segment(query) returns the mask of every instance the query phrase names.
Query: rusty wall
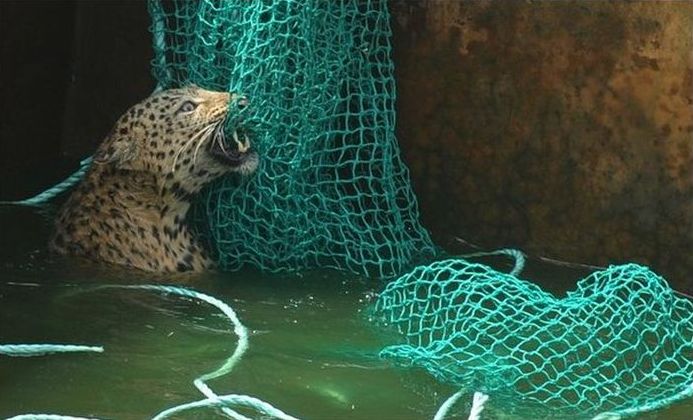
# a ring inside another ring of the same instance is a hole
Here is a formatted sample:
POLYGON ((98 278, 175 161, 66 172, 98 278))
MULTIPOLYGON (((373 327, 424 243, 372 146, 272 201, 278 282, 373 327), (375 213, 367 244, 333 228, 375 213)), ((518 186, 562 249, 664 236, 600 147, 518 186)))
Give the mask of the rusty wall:
POLYGON ((651 265, 680 289, 693 290, 693 1, 652 2, 438 1, 394 1, 391 5, 398 93, 398 138, 420 202, 423 221, 439 244, 450 247, 454 235, 487 247, 518 246, 532 253, 562 259, 597 264, 633 261, 651 265))

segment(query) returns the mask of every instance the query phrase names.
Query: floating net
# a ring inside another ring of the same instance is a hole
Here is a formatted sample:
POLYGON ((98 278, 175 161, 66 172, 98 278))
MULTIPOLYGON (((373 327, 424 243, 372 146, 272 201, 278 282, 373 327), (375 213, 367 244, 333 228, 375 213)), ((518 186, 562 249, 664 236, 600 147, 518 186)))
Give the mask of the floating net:
POLYGON ((209 239, 223 269, 238 269, 246 263, 270 271, 293 270, 317 267, 328 267, 392 278, 418 258, 434 255, 434 248, 427 232, 419 225, 416 199, 411 190, 408 172, 400 157, 394 134, 395 118, 394 108, 395 88, 391 56, 389 15, 384 1, 203 0, 199 1, 150 2, 154 43, 153 73, 162 89, 193 83, 209 89, 242 92, 250 98, 251 105, 244 116, 244 123, 255 131, 251 139, 262 157, 258 173, 242 182, 232 176, 210 187, 198 212, 208 224, 209 239))
POLYGON ((422 367, 441 381, 474 391, 484 391, 492 395, 509 395, 522 400, 523 405, 551 411, 553 416, 593 415, 610 412, 626 415, 660 407, 693 394, 693 302, 676 296, 665 280, 646 268, 634 264, 615 266, 594 273, 578 282, 576 290, 559 299, 524 280, 463 259, 441 261, 419 267, 388 285, 376 302, 376 313, 404 335, 404 343, 384 348, 380 355, 408 365, 422 367))

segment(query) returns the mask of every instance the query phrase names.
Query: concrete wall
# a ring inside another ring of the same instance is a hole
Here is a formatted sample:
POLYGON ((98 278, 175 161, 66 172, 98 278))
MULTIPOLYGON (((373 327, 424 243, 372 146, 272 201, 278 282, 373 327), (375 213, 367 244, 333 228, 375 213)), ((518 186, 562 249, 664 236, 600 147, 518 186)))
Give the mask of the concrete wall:
POLYGON ((628 2, 585 1, 489 1, 467 2, 422 0, 391 2, 398 94, 398 138, 409 166, 425 223, 439 244, 454 248, 452 238, 456 235, 486 247, 517 246, 535 254, 595 264, 632 261, 649 264, 682 290, 693 286, 693 1, 628 2))

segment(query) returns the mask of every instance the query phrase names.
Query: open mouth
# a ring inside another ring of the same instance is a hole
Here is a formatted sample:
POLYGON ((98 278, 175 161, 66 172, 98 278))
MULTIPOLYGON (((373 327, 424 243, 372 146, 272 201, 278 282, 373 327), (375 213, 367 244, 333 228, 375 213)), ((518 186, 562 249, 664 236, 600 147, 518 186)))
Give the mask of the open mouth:
POLYGON ((257 159, 257 153, 250 147, 250 141, 246 132, 238 127, 231 136, 224 135, 222 128, 215 133, 209 150, 211 155, 218 161, 223 164, 235 167, 241 166, 248 161, 257 159))

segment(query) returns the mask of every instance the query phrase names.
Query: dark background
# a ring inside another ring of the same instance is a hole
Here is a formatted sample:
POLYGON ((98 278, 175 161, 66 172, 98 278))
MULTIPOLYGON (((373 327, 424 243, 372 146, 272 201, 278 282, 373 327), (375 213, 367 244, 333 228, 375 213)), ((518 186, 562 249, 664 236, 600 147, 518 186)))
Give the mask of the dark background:
MULTIPOLYGON (((455 252, 457 236, 488 248, 519 247, 537 255, 601 265, 631 261, 649 265, 680 290, 693 291, 693 115, 693 1, 628 2, 584 1, 548 2, 473 2, 412 0, 390 2, 398 93, 398 137, 418 197, 423 221, 437 243, 455 252)), ((149 17, 145 1, 0 1, 0 200, 20 199, 39 192, 75 170, 80 159, 90 155, 122 112, 155 89, 149 63, 152 56, 149 17)))
POLYGON ((18 199, 41 191, 75 170, 80 159, 89 156, 107 133, 117 118, 131 105, 150 94, 155 86, 149 67, 152 54, 147 6, 144 1, 4 1, 0 2, 0 173, 0 200, 18 199))

